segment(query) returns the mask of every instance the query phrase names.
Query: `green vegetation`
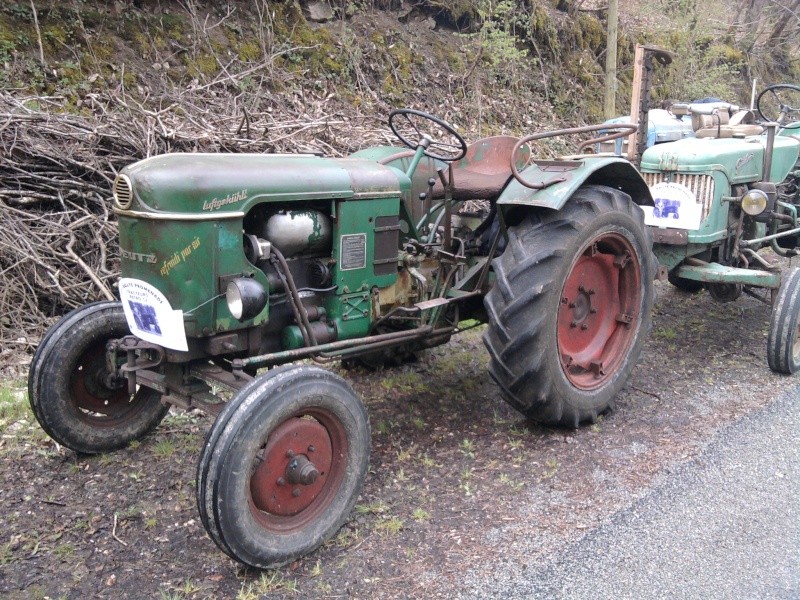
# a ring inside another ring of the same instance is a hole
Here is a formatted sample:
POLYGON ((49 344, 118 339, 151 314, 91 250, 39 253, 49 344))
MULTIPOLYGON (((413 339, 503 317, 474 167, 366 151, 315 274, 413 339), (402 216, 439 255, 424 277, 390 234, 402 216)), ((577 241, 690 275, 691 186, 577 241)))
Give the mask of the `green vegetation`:
MULTIPOLYGON (((147 95, 159 89, 227 81, 236 90, 253 94, 333 93, 350 107, 414 104, 427 91, 433 91, 422 103, 451 103, 458 107, 456 117, 477 119, 477 134, 510 124, 520 130, 532 106, 572 121, 597 121, 601 116, 606 28, 602 11, 578 10, 582 3, 547 0, 526 3, 519 0, 430 0, 415 4, 415 17, 434 18, 438 34, 429 36, 426 22, 410 19, 408 27, 386 19, 370 30, 362 26, 387 4, 366 0, 335 5, 336 19, 325 24, 308 21, 299 2, 220 5, 200 0, 192 3, 160 5, 146 12, 132 6, 37 2, 38 28, 29 1, 7 2, 0 11, 0 85, 27 93, 65 96, 70 110, 83 110, 81 100, 87 93, 123 85, 129 95, 147 95), (444 92, 430 90, 432 68, 444 92), (250 75, 232 80, 230 75, 247 71, 250 75), (456 35, 442 36, 449 29, 456 35)), ((665 72, 653 91, 654 98, 715 96, 736 100, 749 90, 748 79, 756 74, 774 81, 796 79, 800 72, 797 26, 775 6, 763 11, 757 27, 747 28, 746 19, 729 10, 728 22, 706 19, 707 6, 695 0, 659 0, 655 3, 626 5, 618 45, 619 66, 618 111, 626 113, 632 75, 634 43, 659 44, 677 53, 675 67, 665 72)), ((740 6, 742 15, 757 9, 740 6)))

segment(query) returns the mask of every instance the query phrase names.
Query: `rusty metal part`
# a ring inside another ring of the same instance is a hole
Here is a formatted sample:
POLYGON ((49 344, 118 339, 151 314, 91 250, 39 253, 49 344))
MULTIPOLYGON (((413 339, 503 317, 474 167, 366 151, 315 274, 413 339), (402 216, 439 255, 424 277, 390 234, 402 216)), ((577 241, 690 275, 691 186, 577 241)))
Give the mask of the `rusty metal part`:
POLYGON ((251 514, 262 527, 276 533, 289 534, 300 530, 317 519, 334 502, 348 466, 348 441, 347 434, 341 421, 328 410, 314 407, 304 409, 274 428, 254 457, 249 489, 249 501, 251 514))
POLYGON ((131 334, 120 339, 110 340, 106 346, 106 365, 109 376, 124 376, 127 380, 128 394, 132 395, 136 393, 137 385, 137 372, 156 367, 163 363, 166 357, 166 352, 163 347, 140 339, 131 334), (127 361, 117 369, 118 352, 125 352, 127 361), (155 357, 146 357, 149 353, 151 356, 154 352, 155 357))
POLYGON ((591 390, 600 386, 616 374, 636 336, 636 325, 641 297, 641 268, 636 259, 636 253, 629 239, 616 233, 604 233, 587 244, 573 266, 565 281, 557 316, 557 338, 562 368, 567 379, 578 389, 591 390))
POLYGON ((319 355, 329 358, 337 358, 346 354, 342 351, 358 346, 357 350, 369 351, 378 348, 415 340, 430 335, 439 335, 452 333, 453 329, 448 327, 436 329, 430 326, 423 326, 407 331, 395 332, 368 337, 370 341, 365 343, 365 338, 348 339, 316 346, 295 349, 234 360, 232 364, 234 370, 242 369, 246 367, 259 367, 319 355))
POLYGON ((169 375, 150 370, 139 370, 135 372, 136 384, 153 389, 162 394, 162 402, 175 405, 186 410, 198 409, 211 414, 218 415, 224 405, 224 401, 212 391, 212 386, 225 389, 229 392, 236 392, 254 377, 241 371, 232 372, 219 365, 209 363, 193 364, 188 372, 181 375, 182 369, 169 375))
POLYGON ((109 370, 108 365, 106 340, 101 340, 88 347, 81 356, 69 378, 69 396, 80 420, 95 427, 114 427, 135 418, 142 406, 136 401, 135 390, 132 394, 126 389, 125 380, 117 375, 116 364, 109 370))
POLYGON ((683 229, 665 229, 654 226, 647 226, 652 236, 654 243, 679 246, 688 244, 688 231, 683 229))
POLYGON ((312 503, 324 486, 333 460, 331 441, 325 428, 316 419, 292 418, 279 425, 269 436, 267 443, 259 454, 256 466, 250 481, 250 489, 254 505, 258 510, 280 516, 293 516, 305 509, 312 503))
POLYGON ((650 100, 650 89, 652 84, 654 67, 653 60, 654 58, 663 65, 671 64, 674 54, 660 47, 653 45, 642 45, 636 44, 634 58, 634 78, 632 86, 631 111, 631 123, 637 124, 637 129, 628 141, 628 159, 635 165, 639 165, 647 143, 648 119, 650 100))
MULTIPOLYGON (((295 455, 286 466, 286 478, 288 482, 296 484, 307 485, 312 485, 321 474, 315 463, 311 462, 306 455, 295 455)), ((316 448, 313 444, 309 444, 309 448, 316 448)))
POLYGON ((230 371, 217 364, 203 363, 192 365, 189 371, 190 375, 207 383, 211 383, 224 388, 231 392, 236 392, 254 377, 241 371, 230 371))
POLYGON ((225 403, 211 392, 211 388, 203 382, 198 382, 188 385, 174 385, 162 374, 152 371, 144 370, 136 373, 137 383, 141 385, 155 390, 162 394, 162 403, 175 405, 185 410, 199 409, 209 414, 218 415, 225 403))
POLYGON ((527 181, 521 174, 517 165, 517 155, 523 147, 533 141, 554 137, 587 133, 595 131, 618 129, 623 131, 588 140, 584 143, 589 145, 603 141, 608 141, 627 136, 631 134, 637 130, 637 126, 630 124, 600 124, 587 126, 557 130, 529 135, 521 138, 513 148, 511 158, 511 168, 513 176, 520 184, 531 189, 541 189, 566 180, 565 178, 554 178, 546 181, 534 182, 527 181))

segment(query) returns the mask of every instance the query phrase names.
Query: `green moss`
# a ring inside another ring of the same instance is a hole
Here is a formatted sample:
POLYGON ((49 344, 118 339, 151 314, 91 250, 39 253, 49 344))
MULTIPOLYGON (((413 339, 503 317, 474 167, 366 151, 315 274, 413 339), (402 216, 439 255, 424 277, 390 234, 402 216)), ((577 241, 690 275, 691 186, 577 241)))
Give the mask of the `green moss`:
POLYGON ((532 8, 529 26, 530 34, 534 41, 552 50, 555 54, 558 47, 558 36, 557 29, 548 12, 538 4, 532 8))
POLYGON ((590 50, 597 54, 605 48, 606 42, 606 33, 605 29, 598 19, 592 17, 583 13, 579 13, 577 20, 577 26, 579 47, 590 50))
POLYGON ((81 17, 84 27, 89 28, 102 28, 109 17, 107 13, 103 11, 94 9, 88 5, 81 13, 81 17))
POLYGON ((219 70, 219 64, 213 54, 203 53, 194 58, 187 57, 187 71, 191 77, 210 77, 216 75, 219 70))
POLYGON ((401 76, 410 77, 410 70, 413 64, 413 54, 410 47, 402 42, 397 42, 388 49, 389 54, 394 60, 401 76))
POLYGON ((136 77, 135 73, 130 70, 126 70, 122 76, 122 81, 125 87, 129 89, 133 89, 136 84, 136 77))
POLYGON ((98 61, 105 62, 112 61, 116 52, 117 48, 114 37, 108 34, 104 34, 92 39, 91 47, 92 52, 98 61))
POLYGON ((263 53, 260 45, 253 41, 241 43, 238 49, 238 56, 240 60, 247 62, 261 60, 263 57, 263 53))
POLYGON ((161 28, 171 34, 183 34, 186 28, 186 18, 184 14, 168 13, 163 13, 158 16, 161 28))
POLYGON ((0 13, 0 41, 4 41, 9 42, 13 41, 14 37, 12 25, 9 19, 4 14, 0 13))

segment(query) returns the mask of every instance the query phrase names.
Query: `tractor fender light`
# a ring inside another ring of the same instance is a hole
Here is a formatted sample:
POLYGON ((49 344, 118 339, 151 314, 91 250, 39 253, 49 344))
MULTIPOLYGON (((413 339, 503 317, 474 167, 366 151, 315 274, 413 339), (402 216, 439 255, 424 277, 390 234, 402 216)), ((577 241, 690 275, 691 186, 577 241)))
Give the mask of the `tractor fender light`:
POLYGON ((228 283, 225 296, 229 311, 233 317, 240 321, 243 321, 251 319, 260 313, 266 305, 267 301, 267 293, 263 286, 255 280, 247 278, 237 278, 228 283))
POLYGON ((766 210, 769 204, 769 199, 767 194, 763 191, 756 189, 751 189, 741 198, 741 206, 745 213, 751 216, 758 216, 766 210))

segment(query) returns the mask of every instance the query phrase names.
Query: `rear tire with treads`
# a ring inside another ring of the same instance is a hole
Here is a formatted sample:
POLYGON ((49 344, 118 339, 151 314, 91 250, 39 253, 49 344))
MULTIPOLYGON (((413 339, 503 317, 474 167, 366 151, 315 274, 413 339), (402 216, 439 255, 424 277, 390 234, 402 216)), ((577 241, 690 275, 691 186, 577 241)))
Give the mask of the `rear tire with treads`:
POLYGON ((490 323, 483 340, 491 355, 490 373, 501 388, 507 401, 529 418, 539 422, 577 427, 582 421, 593 420, 609 406, 626 381, 640 354, 644 339, 650 327, 654 276, 657 266, 650 237, 643 221, 643 214, 626 193, 604 186, 588 185, 580 188, 560 211, 529 213, 520 224, 509 228, 508 245, 503 255, 493 262, 496 284, 484 300, 490 323))

